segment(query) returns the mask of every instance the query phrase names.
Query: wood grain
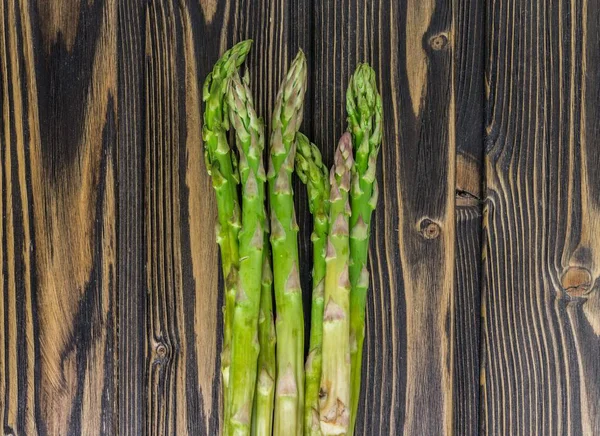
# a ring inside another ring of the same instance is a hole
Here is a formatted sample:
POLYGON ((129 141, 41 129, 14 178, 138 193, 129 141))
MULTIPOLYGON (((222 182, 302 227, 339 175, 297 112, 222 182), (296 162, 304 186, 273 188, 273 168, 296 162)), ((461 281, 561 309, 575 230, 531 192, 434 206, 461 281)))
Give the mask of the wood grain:
POLYGON ((3 1, 0 6, 2 65, 2 261, 2 351, 0 365, 3 369, 0 415, 5 433, 20 434, 114 433, 116 381, 116 193, 115 166, 116 144, 116 3, 111 0, 93 3, 66 2, 52 6, 22 1, 3 1))
POLYGON ((168 1, 154 1, 147 6, 145 21, 145 121, 146 125, 145 158, 145 182, 146 276, 149 293, 147 317, 147 346, 145 387, 147 407, 145 427, 147 434, 216 434, 219 423, 219 352, 221 299, 218 286, 217 252, 214 239, 215 209, 211 185, 203 165, 200 134, 201 116, 200 91, 204 78, 221 52, 230 44, 224 31, 230 24, 230 3, 222 3, 209 17, 202 14, 207 5, 192 2, 175 5, 168 1))
POLYGON ((145 195, 146 273, 147 286, 149 293, 147 320, 146 398, 147 404, 147 434, 178 434, 183 432, 187 423, 185 386, 186 376, 185 358, 187 354, 184 338, 183 293, 180 237, 181 237, 179 206, 180 187, 177 179, 180 142, 177 61, 176 24, 171 2, 156 1, 149 4, 146 10, 145 25, 145 107, 146 134, 145 163, 145 195))
POLYGON ((597 72, 600 65, 599 49, 600 15, 598 2, 594 0, 528 2, 488 1, 486 83, 487 87, 485 168, 487 186, 484 217, 484 343, 485 361, 481 374, 483 401, 482 431, 491 434, 591 435, 600 433, 600 320, 599 203, 599 175, 600 149, 597 143, 600 81, 597 72))
POLYGON ((479 434, 480 402, 479 397, 480 340, 481 233, 482 219, 482 195, 484 132, 484 80, 485 3, 477 0, 463 0, 455 2, 453 11, 455 36, 454 84, 456 99, 456 232, 454 305, 455 317, 454 370, 454 434, 467 436, 479 434))
POLYGON ((485 11, 485 3, 477 0, 460 0, 455 3, 453 11, 455 34, 455 71, 454 82, 456 98, 456 148, 457 152, 456 161, 456 189, 462 197, 482 198, 484 127, 484 115, 485 27, 484 17, 485 11))
POLYGON ((117 163, 118 185, 118 203, 117 278, 119 311, 118 366, 118 434, 136 436, 142 434, 145 427, 146 408, 144 382, 145 377, 147 289, 144 278, 145 259, 144 228, 144 161, 145 118, 144 105, 145 101, 144 82, 144 41, 145 5, 143 0, 132 0, 118 3, 118 103, 119 109, 117 163))
POLYGON ((480 412, 479 401, 480 341, 480 308, 481 298, 480 294, 481 276, 481 238, 482 208, 480 203, 465 205, 459 204, 465 201, 463 197, 458 197, 456 213, 457 226, 456 230, 455 293, 455 323, 456 327, 454 372, 454 429, 456 435, 474 435, 479 434, 479 418, 480 412))

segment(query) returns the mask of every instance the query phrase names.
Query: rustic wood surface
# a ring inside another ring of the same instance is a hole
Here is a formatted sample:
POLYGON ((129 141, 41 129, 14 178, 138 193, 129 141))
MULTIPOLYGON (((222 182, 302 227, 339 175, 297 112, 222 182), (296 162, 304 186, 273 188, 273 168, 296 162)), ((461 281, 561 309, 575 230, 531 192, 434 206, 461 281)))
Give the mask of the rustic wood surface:
POLYGON ((482 431, 491 434, 517 434, 595 435, 600 433, 600 264, 600 183, 598 134, 600 130, 600 2, 593 0, 526 2, 501 1, 488 1, 486 84, 486 132, 485 163, 486 185, 484 220, 483 309, 483 348, 485 359, 481 374, 483 413, 481 417, 482 431))
MULTIPOLYGON (((201 152, 202 82, 221 53, 238 40, 253 38, 254 45, 247 63, 258 111, 268 122, 280 80, 299 47, 306 53, 310 70, 302 130, 321 148, 325 161, 331 165, 333 148, 345 128, 345 89, 357 62, 369 61, 377 72, 385 113, 385 132, 379 166, 380 204, 375 214, 371 250, 372 289, 368 300, 363 385, 357 435, 600 434, 600 171, 600 1, 422 0, 0 0, 0 272, 0 422, 4 434, 216 435, 220 426, 220 355, 222 288, 214 230, 216 207, 201 152)), ((303 185, 295 183, 306 315, 310 304, 310 219, 303 185)))

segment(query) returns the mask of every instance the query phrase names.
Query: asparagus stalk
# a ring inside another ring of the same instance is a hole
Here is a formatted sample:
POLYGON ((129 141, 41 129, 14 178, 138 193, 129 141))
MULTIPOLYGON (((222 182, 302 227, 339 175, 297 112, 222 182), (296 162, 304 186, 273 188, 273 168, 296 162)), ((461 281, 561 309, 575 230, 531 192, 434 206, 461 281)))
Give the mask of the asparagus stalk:
POLYGON ((231 336, 237 279, 237 272, 239 259, 238 244, 238 232, 240 225, 240 214, 237 187, 238 180, 234 158, 227 141, 226 133, 229 129, 227 107, 225 96, 230 78, 245 59, 253 42, 248 40, 239 43, 224 53, 206 78, 203 89, 203 100, 205 104, 203 129, 204 153, 206 168, 211 177, 217 200, 218 222, 216 228, 217 242, 220 246, 222 270, 225 283, 224 334, 221 361, 221 367, 224 411, 223 416, 224 435, 226 433, 228 412, 227 401, 228 396, 231 336))
POLYGON ((264 136, 263 120, 257 117, 248 84, 248 75, 241 81, 237 72, 231 80, 228 95, 228 101, 230 120, 236 134, 236 140, 239 156, 239 171, 242 188, 242 224, 239 234, 239 278, 235 301, 232 336, 229 402, 230 419, 229 428, 229 435, 249 435, 251 430, 251 417, 255 388, 259 350, 258 326, 262 287, 263 256, 265 236, 265 186, 266 178, 263 164, 264 136))
POLYGON ((372 213, 376 205, 378 194, 376 175, 377 158, 382 138, 382 102, 376 86, 375 73, 368 64, 360 64, 351 78, 347 93, 348 129, 352 134, 355 153, 355 165, 350 196, 351 200, 352 214, 350 220, 350 280, 352 287, 350 300, 351 314, 350 321, 352 384, 351 407, 351 424, 349 435, 353 435, 360 395, 362 356, 362 352, 365 332, 365 310, 369 281, 369 273, 367 268, 371 220, 372 213))
POLYGON ((329 231, 326 255, 326 274, 324 294, 325 306, 323 317, 323 353, 321 384, 320 418, 321 430, 324 435, 332 435, 345 434, 348 429, 350 417, 350 370, 349 307, 350 282, 349 277, 349 217, 351 213, 348 197, 350 186, 353 161, 351 135, 346 132, 340 140, 335 154, 334 165, 330 173, 330 194, 329 231))
POLYGON ((296 139, 297 148, 296 161, 296 172, 303 183, 307 185, 309 201, 309 209, 313 217, 313 231, 311 237, 313 246, 312 296, 309 353, 305 368, 305 391, 304 418, 305 434, 315 436, 320 435, 319 404, 319 393, 322 361, 323 309, 323 298, 326 264, 325 259, 328 227, 329 199, 329 188, 328 171, 322 160, 320 151, 305 135, 298 133, 296 139))
POLYGON ((268 178, 271 215, 271 243, 273 258, 274 285, 277 313, 276 327, 277 341, 277 372, 274 426, 274 434, 285 436, 302 436, 304 387, 303 359, 304 355, 304 321, 301 289, 299 275, 297 229, 291 180, 295 159, 295 137, 302 120, 304 95, 306 88, 306 62, 304 54, 300 51, 293 62, 279 90, 272 117, 272 127, 268 178))
POLYGON ((259 326, 258 324, 259 334, 260 351, 258 361, 258 375, 254 403, 252 423, 252 436, 271 436, 272 432, 275 376, 276 365, 275 352, 275 345, 276 339, 273 318, 272 295, 272 284, 273 280, 270 257, 270 252, 267 238, 263 256, 262 287, 260 309, 259 326))

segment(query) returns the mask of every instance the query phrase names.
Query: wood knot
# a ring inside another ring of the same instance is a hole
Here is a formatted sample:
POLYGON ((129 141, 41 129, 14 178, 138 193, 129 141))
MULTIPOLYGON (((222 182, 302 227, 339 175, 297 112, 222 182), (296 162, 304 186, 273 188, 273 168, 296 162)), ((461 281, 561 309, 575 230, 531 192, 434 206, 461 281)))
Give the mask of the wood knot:
POLYGON ((429 39, 429 44, 432 49, 436 51, 438 51, 444 49, 448 44, 448 35, 445 33, 440 33, 433 36, 429 39))
POLYGON ((573 297, 579 297, 584 295, 590 291, 592 287, 592 280, 591 273, 587 269, 580 267, 569 267, 564 273, 561 279, 561 284, 564 291, 569 295, 573 297))
POLYGON ((430 240, 439 237, 441 230, 440 226, 436 223, 428 219, 423 219, 420 223, 419 227, 421 233, 424 238, 430 240))
POLYGON ((156 352, 159 357, 159 358, 163 358, 166 356, 167 352, 167 347, 163 344, 159 344, 156 348, 156 352))

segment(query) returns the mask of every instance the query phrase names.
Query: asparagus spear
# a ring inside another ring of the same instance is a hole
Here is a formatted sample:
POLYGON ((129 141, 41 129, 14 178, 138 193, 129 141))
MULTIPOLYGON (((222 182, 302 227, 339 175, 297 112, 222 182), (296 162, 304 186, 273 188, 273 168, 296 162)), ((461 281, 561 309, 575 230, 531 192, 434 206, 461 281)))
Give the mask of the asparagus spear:
POLYGON ((263 253, 265 237, 265 186, 266 178, 263 164, 264 136, 263 120, 257 117, 248 84, 248 75, 241 81, 237 72, 230 82, 228 101, 230 120, 236 134, 236 140, 239 156, 239 170, 242 188, 242 224, 239 234, 239 278, 235 302, 232 335, 232 349, 230 375, 229 408, 230 414, 229 435, 249 435, 251 428, 251 416, 257 371, 257 364, 259 352, 258 325, 262 289, 263 253))
POLYGON ((304 387, 303 359, 304 353, 304 321, 301 289, 299 280, 297 226, 295 214, 291 181, 295 158, 295 137, 302 120, 304 94, 306 89, 306 62, 304 54, 300 51, 293 62, 279 90, 272 117, 272 127, 268 178, 271 215, 271 244, 273 256, 274 285, 277 314, 276 326, 277 342, 277 372, 274 425, 274 434, 286 436, 302 435, 304 387))
POLYGON ((349 272, 349 217, 351 213, 348 197, 350 186, 353 161, 351 135, 346 132, 340 139, 335 155, 333 168, 330 173, 330 194, 329 231, 326 256, 326 276, 324 293, 325 305, 323 320, 323 357, 321 382, 320 420, 322 434, 327 435, 345 434, 348 430, 350 415, 350 375, 349 300, 350 287, 349 272))
POLYGON ((260 351, 258 361, 258 375, 254 403, 252 423, 252 436, 271 436, 274 398, 274 384, 276 366, 275 351, 275 327, 273 322, 272 289, 273 278, 271 269, 270 252, 267 238, 263 254, 262 288, 259 323, 259 335, 260 351))
POLYGON ((309 353, 306 363, 304 418, 305 434, 315 436, 320 435, 319 408, 319 393, 321 373, 322 357, 321 351, 323 328, 323 294, 326 264, 325 259, 325 249, 327 241, 329 205, 329 188, 328 171, 321 158, 321 154, 316 145, 312 144, 305 135, 298 133, 296 139, 297 148, 296 161, 296 171, 301 181, 307 185, 310 212, 313 216, 313 231, 311 237, 313 245, 312 297, 309 353))
POLYGON ((238 231, 240 226, 239 213, 239 204, 237 192, 237 177, 234 158, 227 141, 226 133, 229 129, 228 115, 225 96, 230 78, 245 59, 253 41, 248 40, 239 43, 224 53, 206 78, 203 89, 203 100, 205 104, 203 134, 205 163, 216 193, 218 217, 218 223, 216 227, 217 241, 220 247, 222 270, 225 283, 224 332, 221 361, 224 413, 223 427, 226 434, 228 410, 227 405, 229 378, 231 332, 237 280, 237 271, 239 259, 238 246, 238 231))
POLYGON ((352 183, 351 196, 352 215, 350 221, 350 280, 352 287, 350 300, 351 314, 350 321, 351 339, 352 395, 351 424, 349 435, 353 434, 360 394, 362 353, 364 339, 366 298, 369 284, 369 273, 367 267, 371 221, 371 216, 377 202, 378 192, 376 178, 376 165, 382 137, 382 102, 377 90, 374 71, 368 64, 360 64, 351 78, 347 93, 348 129, 352 134, 355 151, 355 164, 352 183))

